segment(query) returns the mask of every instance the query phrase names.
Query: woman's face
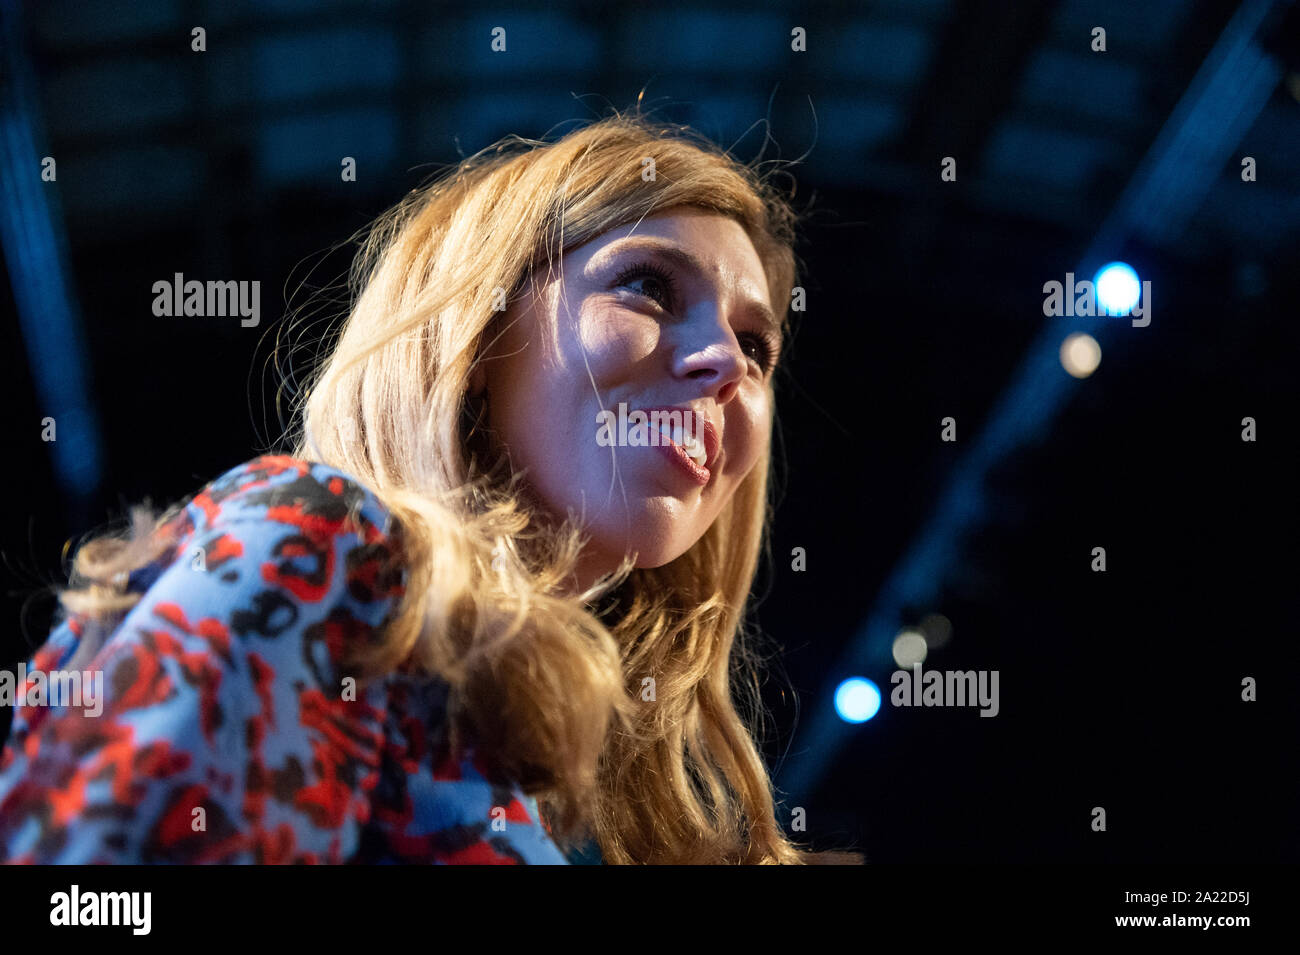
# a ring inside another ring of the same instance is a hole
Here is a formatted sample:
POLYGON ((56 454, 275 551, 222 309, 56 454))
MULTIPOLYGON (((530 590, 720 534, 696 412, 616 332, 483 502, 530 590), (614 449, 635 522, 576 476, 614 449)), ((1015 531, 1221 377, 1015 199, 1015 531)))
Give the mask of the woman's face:
POLYGON ((527 483, 553 515, 578 514, 590 539, 580 574, 583 587, 634 551, 638 567, 658 567, 680 556, 704 534, 764 452, 771 421, 770 379, 781 343, 764 270, 745 229, 731 218, 703 211, 671 212, 614 229, 564 255, 555 275, 536 274, 531 295, 511 307, 471 386, 487 388, 488 425, 507 449, 514 470, 525 470, 527 483), (635 411, 681 409, 686 434, 657 436, 644 429, 646 444, 637 443, 635 411), (620 444, 619 405, 625 406, 627 444, 620 444))

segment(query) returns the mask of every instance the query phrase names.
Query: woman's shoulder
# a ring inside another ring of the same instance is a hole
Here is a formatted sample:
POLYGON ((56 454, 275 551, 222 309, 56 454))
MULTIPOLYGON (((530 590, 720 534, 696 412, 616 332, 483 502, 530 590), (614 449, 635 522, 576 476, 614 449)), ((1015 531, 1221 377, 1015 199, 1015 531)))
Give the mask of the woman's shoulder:
POLYGON ((406 571, 391 514, 373 491, 337 467, 281 454, 267 454, 239 464, 206 485, 185 505, 175 559, 186 560, 221 580, 256 580, 259 605, 280 604, 286 595, 301 605, 351 611, 352 616, 373 627, 386 617, 404 591, 406 571))
POLYGON ((60 623, 27 672, 78 674, 75 697, 51 703, 40 679, 26 679, 9 745, 0 749, 0 857, 32 861, 253 861, 342 859, 356 842, 367 808, 367 789, 381 766, 384 688, 350 682, 350 649, 379 640, 403 590, 402 567, 389 546, 389 514, 371 492, 338 469, 281 455, 266 455, 238 465, 205 486, 173 513, 168 551, 131 572, 125 586, 140 596, 110 630, 75 612, 60 623), (201 807, 211 828, 190 828, 191 815, 201 807), (51 819, 49 805, 65 807, 51 819))
POLYGON ((128 590, 146 592, 170 566, 182 561, 227 583, 252 577, 287 590, 311 604, 348 595, 371 607, 390 602, 403 592, 406 572, 395 522, 380 498, 360 481, 336 467, 283 454, 265 454, 232 467, 186 499, 160 529, 169 544, 158 559, 131 572, 128 590), (256 563, 255 574, 241 573, 256 563))
POLYGON ((188 510, 197 523, 213 524, 248 519, 264 519, 300 525, 304 531, 319 534, 362 528, 371 536, 390 533, 391 515, 375 493, 356 478, 335 467, 283 454, 265 454, 239 464, 209 483, 192 497, 188 510))

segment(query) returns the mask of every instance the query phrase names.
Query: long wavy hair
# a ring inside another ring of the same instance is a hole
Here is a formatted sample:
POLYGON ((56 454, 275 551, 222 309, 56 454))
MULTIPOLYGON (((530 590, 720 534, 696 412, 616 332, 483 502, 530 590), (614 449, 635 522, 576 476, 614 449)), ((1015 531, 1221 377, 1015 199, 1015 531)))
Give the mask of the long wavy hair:
MULTIPOLYGON (((286 436, 295 456, 337 467, 369 487, 390 511, 408 582, 400 605, 374 643, 350 648, 353 671, 366 681, 408 666, 448 682, 452 738, 470 737, 487 764, 536 798, 555 839, 566 850, 594 837, 606 863, 766 863, 861 862, 856 853, 813 853, 791 841, 777 820, 771 782, 754 740, 762 725, 758 654, 745 615, 770 521, 770 443, 707 532, 685 554, 657 569, 623 567, 578 595, 566 589, 584 543, 577 518, 543 514, 476 418, 470 379, 505 321, 512 321, 543 265, 552 273, 563 253, 623 224, 684 207, 730 216, 744 228, 764 265, 772 304, 786 319, 798 268, 794 247, 798 215, 759 162, 742 163, 689 129, 615 111, 550 142, 507 137, 434 176, 363 230, 351 272, 348 316, 328 355, 296 398, 294 424, 286 436)), ((79 552, 73 578, 94 586, 64 593, 64 604, 81 612, 121 613, 135 599, 107 585, 162 548, 138 528, 135 542, 100 540, 79 552)))

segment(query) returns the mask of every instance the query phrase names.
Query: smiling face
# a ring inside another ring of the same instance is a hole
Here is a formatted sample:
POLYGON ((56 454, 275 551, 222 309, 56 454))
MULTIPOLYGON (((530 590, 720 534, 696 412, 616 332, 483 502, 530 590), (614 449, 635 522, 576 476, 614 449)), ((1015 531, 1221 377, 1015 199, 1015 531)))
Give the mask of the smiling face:
POLYGON ((532 294, 506 312, 501 329, 471 383, 471 391, 487 387, 489 427, 507 450, 514 470, 525 469, 527 484, 552 515, 578 514, 589 540, 580 571, 581 585, 616 567, 627 551, 637 554, 637 567, 657 567, 676 559, 699 540, 765 452, 772 420, 770 380, 781 342, 761 261, 742 225, 726 216, 690 209, 647 218, 614 229, 564 255, 555 275, 536 275, 532 294), (680 436, 676 444, 610 446, 602 438, 601 411, 618 414, 620 403, 628 410, 676 409, 697 414, 703 448, 680 436))

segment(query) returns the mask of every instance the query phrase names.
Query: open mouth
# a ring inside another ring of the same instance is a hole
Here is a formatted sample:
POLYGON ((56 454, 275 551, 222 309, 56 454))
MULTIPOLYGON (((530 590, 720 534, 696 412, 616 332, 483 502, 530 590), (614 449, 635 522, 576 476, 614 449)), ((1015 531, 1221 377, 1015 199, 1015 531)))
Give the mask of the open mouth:
POLYGON ((708 455, 701 428, 692 429, 671 425, 667 422, 662 422, 659 428, 660 443, 667 441, 681 448, 692 461, 701 467, 706 467, 708 455))
POLYGON ((708 484, 711 476, 709 465, 716 455, 718 441, 711 423, 695 411, 678 407, 639 408, 647 417, 647 428, 652 432, 650 444, 655 445, 665 457, 674 463, 700 485, 708 484))

